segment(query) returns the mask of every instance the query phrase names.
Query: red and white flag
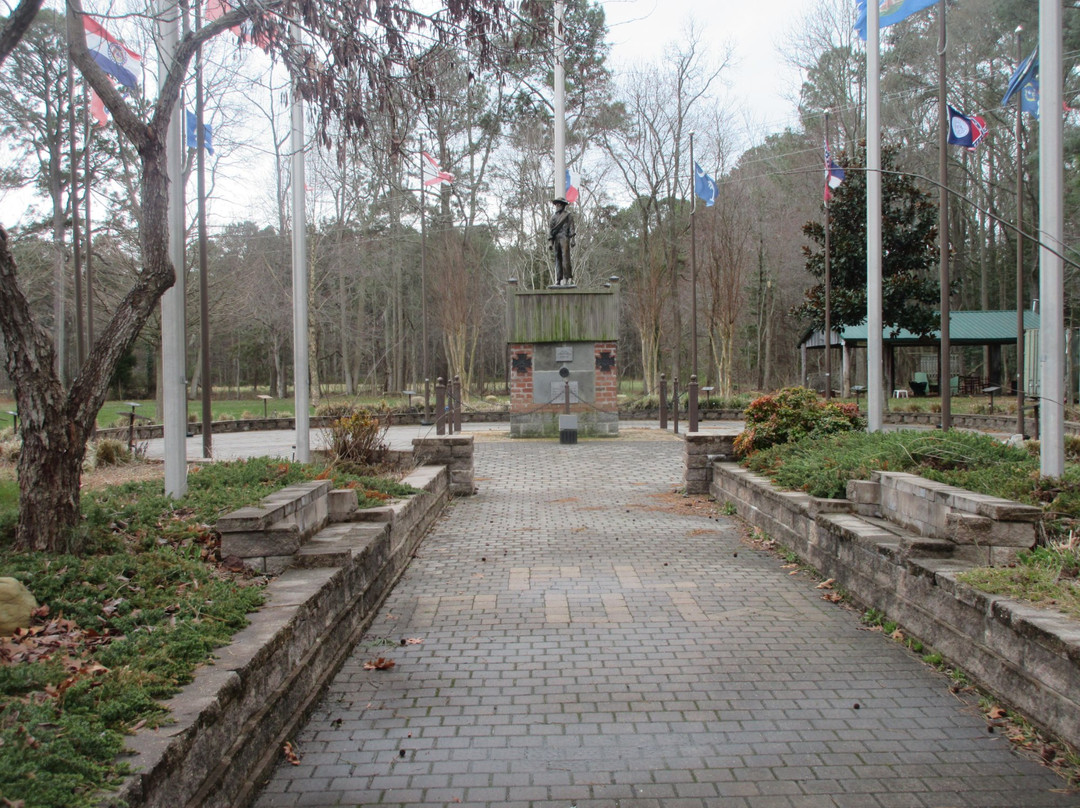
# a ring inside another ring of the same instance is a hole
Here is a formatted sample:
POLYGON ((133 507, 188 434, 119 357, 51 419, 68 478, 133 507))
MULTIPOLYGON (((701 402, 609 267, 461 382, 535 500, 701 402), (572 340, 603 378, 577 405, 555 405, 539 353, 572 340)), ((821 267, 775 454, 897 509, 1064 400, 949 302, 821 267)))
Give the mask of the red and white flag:
POLYGON ((103 101, 93 88, 90 88, 90 98, 89 109, 92 116, 99 127, 105 127, 108 123, 108 115, 103 101))
POLYGON ((88 48, 93 59, 103 71, 112 76, 124 86, 132 90, 137 89, 137 78, 131 68, 137 68, 141 58, 139 54, 124 45, 98 22, 89 16, 83 16, 83 24, 88 48))
MULTIPOLYGON (((250 20, 242 24, 231 26, 229 30, 235 34, 245 43, 254 44, 265 52, 269 52, 271 40, 268 34, 263 34, 256 38, 250 33, 250 20)), ((204 15, 205 22, 211 22, 233 10, 233 6, 226 0, 207 0, 204 15)))
POLYGON ((579 197, 579 191, 573 181, 573 177, 569 168, 566 168, 566 175, 565 190, 564 197, 568 203, 575 203, 579 197))
POLYGON ((426 152, 421 152, 422 159, 421 161, 423 177, 422 178, 424 187, 440 184, 444 182, 452 183, 454 180, 454 176, 448 172, 444 171, 430 154, 426 152))

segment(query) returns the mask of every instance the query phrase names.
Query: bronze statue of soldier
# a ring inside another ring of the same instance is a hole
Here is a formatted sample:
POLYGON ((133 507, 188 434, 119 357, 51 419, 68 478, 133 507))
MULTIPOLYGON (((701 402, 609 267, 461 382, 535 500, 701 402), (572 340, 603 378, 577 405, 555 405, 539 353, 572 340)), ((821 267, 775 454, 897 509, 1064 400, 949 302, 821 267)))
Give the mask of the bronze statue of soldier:
POLYGON ((559 197, 551 201, 557 207, 550 220, 549 227, 549 238, 554 250, 556 273, 556 285, 572 285, 571 249, 575 240, 575 230, 573 214, 569 211, 567 199, 559 197))

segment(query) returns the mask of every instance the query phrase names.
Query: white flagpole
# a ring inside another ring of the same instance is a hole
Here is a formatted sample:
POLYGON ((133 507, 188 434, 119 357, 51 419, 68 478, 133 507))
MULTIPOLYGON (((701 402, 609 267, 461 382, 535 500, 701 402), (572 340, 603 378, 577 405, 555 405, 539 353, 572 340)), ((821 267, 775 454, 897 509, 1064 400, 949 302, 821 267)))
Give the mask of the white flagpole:
POLYGON ((1060 477, 1064 471, 1064 405, 1065 351, 1063 302, 1064 296, 1063 263, 1060 252, 1063 245, 1063 124, 1062 9, 1061 0, 1039 0, 1039 78, 1040 100, 1039 152, 1040 206, 1039 220, 1040 250, 1040 335, 1039 339, 1040 471, 1043 476, 1060 477))
POLYGON ((867 345, 868 430, 874 432, 882 430, 885 389, 883 385, 883 327, 881 181, 879 9, 877 0, 867 0, 867 67, 868 81, 867 104, 867 319, 868 328, 867 345))
MULTIPOLYGON (((169 254, 176 276, 174 285, 164 293, 161 300, 162 322, 162 380, 165 494, 178 499, 187 491, 186 466, 187 404, 186 395, 185 326, 185 293, 184 192, 182 179, 183 141, 183 98, 175 104, 166 139, 167 172, 170 179, 168 195, 169 254)), ((169 0, 158 0, 157 7, 159 35, 159 84, 165 83, 179 43, 180 10, 169 0)))
MULTIPOLYGON (((306 255, 305 157, 304 128, 304 107, 294 81, 291 101, 292 249, 294 397, 296 440, 296 461, 305 463, 310 462, 310 452, 308 308, 308 281, 306 255)), ((299 41, 299 28, 294 23, 291 35, 299 41)))
POLYGON ((939 76, 938 99, 939 121, 939 259, 939 285, 940 289, 939 302, 940 332, 939 355, 940 359, 939 388, 941 407, 941 429, 946 430, 952 428, 951 411, 951 377, 950 290, 949 240, 948 149, 949 118, 947 109, 946 86, 946 55, 947 41, 945 0, 938 0, 939 32, 939 76))
POLYGON ((554 198, 565 197, 565 180, 566 174, 565 151, 565 32, 564 28, 565 0, 555 0, 554 8, 555 20, 554 39, 553 43, 554 61, 554 198))

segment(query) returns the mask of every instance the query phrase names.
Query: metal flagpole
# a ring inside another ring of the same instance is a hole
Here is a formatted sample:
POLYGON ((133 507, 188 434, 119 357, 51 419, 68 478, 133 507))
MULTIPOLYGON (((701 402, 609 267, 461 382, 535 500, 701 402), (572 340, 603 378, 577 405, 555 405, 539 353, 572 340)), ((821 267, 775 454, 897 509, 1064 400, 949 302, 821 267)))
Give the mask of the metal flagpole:
POLYGON ((873 432, 882 430, 883 420, 884 392, 882 370, 882 353, 883 329, 881 175, 879 11, 878 2, 867 2, 867 9, 867 231, 867 307, 868 339, 867 346, 868 430, 873 432))
MULTIPOLYGON (((826 174, 824 196, 825 219, 824 234, 824 316, 825 354, 825 399, 830 401, 832 392, 831 329, 831 273, 830 232, 831 228, 830 209, 831 188, 829 184, 831 177, 830 155, 826 160, 826 174)), ((829 129, 829 113, 827 109, 824 116, 825 142, 828 145, 829 129)))
POLYGON ((696 376, 698 372, 697 359, 697 333, 696 329, 697 315, 697 302, 696 298, 697 278, 696 253, 696 165, 694 157, 694 132, 689 132, 690 152, 691 192, 692 203, 690 220, 691 224, 690 252, 691 256, 691 318, 692 322, 691 345, 692 374, 696 376))
MULTIPOLYGON (((78 369, 76 375, 80 373, 86 354, 84 335, 82 268, 81 256, 78 193, 78 169, 75 106, 75 94, 73 65, 69 54, 67 60, 68 82, 68 114, 70 165, 70 190, 69 194, 72 222, 72 246, 76 323, 76 352, 78 369)), ((88 183, 85 192, 89 193, 88 183)))
MULTIPOLYGON (((187 491, 186 466, 186 399, 184 318, 184 197, 182 177, 183 137, 182 124, 183 103, 181 98, 175 105, 166 136, 167 172, 170 178, 168 196, 169 240, 169 257, 175 271, 175 282, 161 298, 162 336, 162 380, 165 492, 168 496, 179 498, 187 491)), ((158 0, 157 7, 159 35, 159 83, 165 83, 179 43, 180 12, 178 7, 168 0, 158 0)))
POLYGON ((698 373, 697 309, 697 274, 696 251, 696 204, 697 196, 696 189, 697 171, 694 156, 694 133, 692 130, 689 134, 690 151, 691 195, 692 204, 690 218, 691 225, 690 240, 691 270, 691 348, 692 382, 688 389, 689 398, 688 407, 690 415, 690 431, 696 432, 698 428, 697 417, 697 403, 696 398, 698 391, 697 381, 698 373))
POLYGON ((939 29, 938 57, 939 75, 938 100, 939 122, 939 231, 940 287, 940 354, 939 388, 941 405, 941 429, 951 429, 951 374, 949 229, 948 165, 947 160, 949 116, 947 110, 946 87, 946 51, 947 41, 945 0, 938 0, 939 29))
MULTIPOLYGON (((292 198, 292 258, 294 391, 296 438, 296 460, 305 463, 310 461, 310 450, 308 308, 308 284, 306 250, 304 107, 294 81, 291 100, 292 198)), ((291 34, 298 41, 300 37, 299 28, 294 22, 291 34)))
MULTIPOLYGON (((1017 434, 1024 435, 1025 429, 1024 398, 1024 370, 1025 354, 1023 264, 1024 245, 1023 222, 1023 201, 1024 183, 1023 179, 1022 118, 1022 100, 1018 97, 1016 101, 1015 135, 1016 145, 1016 228, 1017 247, 1016 252, 1016 288, 1015 293, 1017 325, 1016 395, 1017 399, 1017 434)), ((1017 65, 1022 63, 1022 27, 1018 26, 1015 31, 1016 41, 1017 65)))
POLYGON ((424 411, 423 420, 425 424, 430 422, 429 411, 429 386, 427 312, 426 301, 426 203, 426 186, 424 178, 424 157, 422 135, 419 140, 420 186, 420 193, 421 253, 421 298, 422 342, 421 361, 424 380, 424 411))
POLYGON ((1039 405, 1040 468, 1042 476, 1059 477, 1064 473, 1064 383, 1065 371, 1063 302, 1064 298, 1063 263, 1060 252, 1063 246, 1063 125, 1062 8, 1060 0, 1039 0, 1039 72, 1040 107, 1039 145, 1040 207, 1039 215, 1040 275, 1039 405))
POLYGON ((84 130, 85 134, 84 163, 84 177, 86 185, 85 200, 84 228, 86 293, 86 320, 87 342, 89 350, 93 350, 95 340, 94 327, 92 256, 91 182, 90 145, 92 141, 92 128, 89 111, 90 101, 90 91, 87 86, 84 90, 85 101, 84 108, 84 130))
POLYGON ((554 191, 553 199, 564 197, 566 172, 565 153, 565 35, 564 28, 565 0, 555 0, 554 8, 555 20, 554 40, 553 44, 554 56, 554 191))
MULTIPOLYGON (((195 55, 196 93, 196 154, 198 203, 197 208, 199 259, 201 368, 202 449, 204 458, 213 458, 212 436, 210 336, 206 213, 205 162, 204 153, 205 147, 203 80, 203 70, 200 44, 195 55)), ((201 26, 200 2, 195 2, 195 27, 197 31, 201 26)))

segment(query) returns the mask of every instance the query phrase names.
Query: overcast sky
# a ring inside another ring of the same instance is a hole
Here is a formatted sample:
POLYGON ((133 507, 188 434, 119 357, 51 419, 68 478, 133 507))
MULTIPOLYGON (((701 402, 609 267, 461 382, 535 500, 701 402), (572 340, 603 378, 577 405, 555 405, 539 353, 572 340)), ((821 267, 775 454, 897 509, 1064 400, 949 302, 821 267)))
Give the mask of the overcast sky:
POLYGON ((809 12, 818 0, 759 0, 753 3, 742 0, 602 0, 613 44, 612 60, 616 66, 644 58, 661 58, 665 45, 681 39, 692 17, 704 42, 730 43, 734 49, 735 63, 726 74, 730 97, 744 105, 747 118, 768 131, 776 131, 795 119, 795 109, 790 99, 797 92, 799 76, 783 62, 780 46, 791 28, 809 12))

